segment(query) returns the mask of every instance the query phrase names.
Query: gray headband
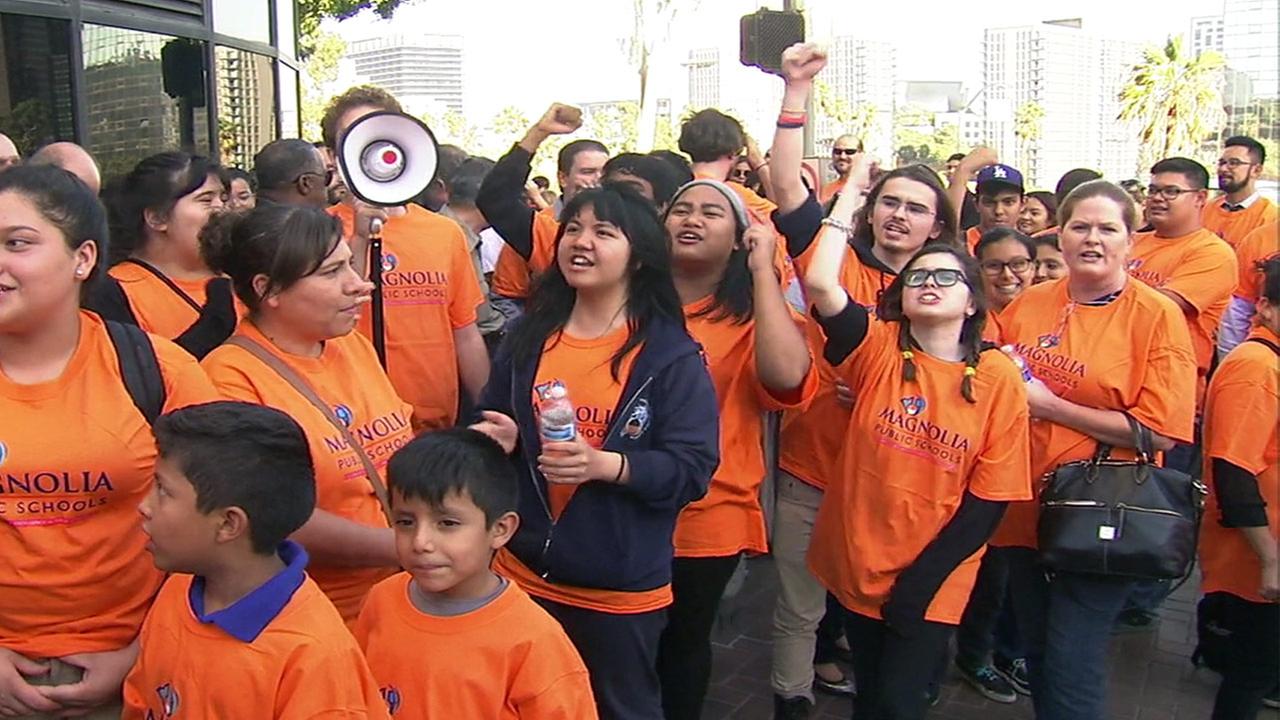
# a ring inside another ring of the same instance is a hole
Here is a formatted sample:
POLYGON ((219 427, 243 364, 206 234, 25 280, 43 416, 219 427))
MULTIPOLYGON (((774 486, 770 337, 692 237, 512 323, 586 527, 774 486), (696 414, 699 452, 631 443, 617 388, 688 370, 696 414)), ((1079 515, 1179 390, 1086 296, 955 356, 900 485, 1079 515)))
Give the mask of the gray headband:
POLYGON ((718 191, 728 200, 740 230, 744 230, 750 226, 750 220, 745 206, 739 194, 729 187, 727 183, 711 179, 695 179, 679 188, 668 205, 667 215, 670 213, 670 207, 674 205, 681 195, 691 188, 698 186, 712 187, 718 191))

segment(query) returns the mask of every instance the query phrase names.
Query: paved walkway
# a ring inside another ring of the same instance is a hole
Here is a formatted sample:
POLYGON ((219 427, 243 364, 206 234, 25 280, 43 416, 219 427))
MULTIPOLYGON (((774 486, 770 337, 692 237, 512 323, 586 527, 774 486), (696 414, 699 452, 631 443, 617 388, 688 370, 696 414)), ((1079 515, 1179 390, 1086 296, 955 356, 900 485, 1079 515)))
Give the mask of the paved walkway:
MULTIPOLYGON (((1158 625, 1153 631, 1115 636, 1111 655, 1110 718, 1117 720, 1204 720, 1209 717, 1218 679, 1212 671, 1195 669, 1188 660, 1195 643, 1195 583, 1190 581, 1164 604, 1158 625)), ((717 633, 712 684, 703 714, 704 720, 771 720, 773 707, 770 677, 770 631, 776 575, 770 558, 755 558, 747 562, 748 575, 741 591, 727 606, 717 633)), ((1034 720, 1030 700, 1022 697, 1012 706, 990 702, 963 683, 953 671, 944 687, 939 704, 931 712, 930 719, 965 720, 1034 720)), ((852 712, 849 700, 820 695, 814 718, 847 720, 852 712)), ((1280 714, 1264 710, 1259 720, 1280 720, 1280 714)))

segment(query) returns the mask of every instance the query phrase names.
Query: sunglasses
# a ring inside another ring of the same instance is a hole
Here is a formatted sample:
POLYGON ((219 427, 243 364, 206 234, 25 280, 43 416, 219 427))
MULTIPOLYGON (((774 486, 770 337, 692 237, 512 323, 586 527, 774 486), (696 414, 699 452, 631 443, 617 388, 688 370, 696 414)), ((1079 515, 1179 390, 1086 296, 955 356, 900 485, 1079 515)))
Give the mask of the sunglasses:
POLYGON ((833 156, 852 156, 856 154, 859 150, 852 148, 833 148, 832 152, 833 156))
POLYGON ((298 177, 300 178, 308 176, 319 177, 323 177, 325 186, 331 185, 335 175, 335 171, 331 169, 327 169, 324 173, 308 172, 301 173, 298 177))
POLYGON ((903 273, 903 282, 906 287, 916 288, 921 287, 931 278, 937 287, 951 287, 961 282, 967 283, 967 279, 962 271, 954 269, 943 268, 939 269, 914 269, 903 273))

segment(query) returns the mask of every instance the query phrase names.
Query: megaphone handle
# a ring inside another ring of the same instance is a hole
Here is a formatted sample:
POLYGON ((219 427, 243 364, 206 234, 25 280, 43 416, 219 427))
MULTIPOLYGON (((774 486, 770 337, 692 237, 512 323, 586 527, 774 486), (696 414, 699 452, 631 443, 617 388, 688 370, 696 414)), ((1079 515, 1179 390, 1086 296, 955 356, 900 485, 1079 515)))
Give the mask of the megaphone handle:
POLYGON ((385 370, 387 366, 385 340, 385 329, 383 291, 383 260, 381 231, 381 221, 375 219, 371 223, 371 235, 369 239, 369 254, 370 270, 369 277, 373 284, 371 308, 372 342, 377 355, 382 366, 385 370))

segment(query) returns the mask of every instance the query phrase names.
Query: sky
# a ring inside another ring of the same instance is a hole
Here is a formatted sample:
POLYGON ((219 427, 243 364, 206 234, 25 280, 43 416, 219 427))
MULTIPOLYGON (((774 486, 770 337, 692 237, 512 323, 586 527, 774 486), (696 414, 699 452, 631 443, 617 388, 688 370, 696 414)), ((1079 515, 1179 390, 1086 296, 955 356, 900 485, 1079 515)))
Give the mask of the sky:
MULTIPOLYGON (((464 66, 467 115, 483 123, 502 108, 513 104, 534 119, 551 101, 582 102, 637 99, 639 82, 623 51, 623 40, 632 30, 632 0, 553 0, 536 4, 517 0, 411 0, 389 21, 379 21, 370 12, 331 27, 349 41, 387 33, 419 31, 462 34, 466 40, 464 66)), ((854 3, 849 0, 805 0, 811 23, 810 39, 820 42, 833 36, 850 35, 887 40, 896 46, 899 80, 961 80, 974 89, 979 88, 983 29, 1032 24, 1065 17, 1081 17, 1086 30, 1102 35, 1159 44, 1170 34, 1186 33, 1191 17, 1221 12, 1222 0, 1163 0, 1155 1, 1077 0, 1059 11, 1045 11, 1047 3, 1029 2, 996 5, 935 0, 918 0, 909 7, 895 3, 854 3)), ((659 97, 670 97, 678 110, 687 96, 687 71, 682 64, 691 48, 720 47, 722 61, 737 66, 738 18, 764 5, 780 10, 781 0, 767 5, 756 0, 676 0, 678 8, 664 52, 654 59, 651 83, 659 97)), ((757 72, 739 66, 729 72, 757 72)))

